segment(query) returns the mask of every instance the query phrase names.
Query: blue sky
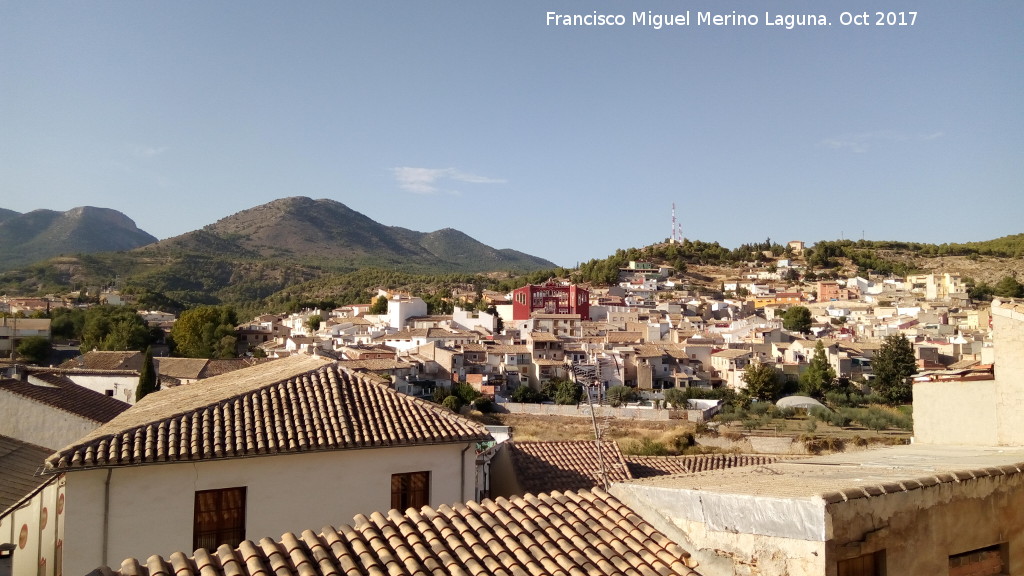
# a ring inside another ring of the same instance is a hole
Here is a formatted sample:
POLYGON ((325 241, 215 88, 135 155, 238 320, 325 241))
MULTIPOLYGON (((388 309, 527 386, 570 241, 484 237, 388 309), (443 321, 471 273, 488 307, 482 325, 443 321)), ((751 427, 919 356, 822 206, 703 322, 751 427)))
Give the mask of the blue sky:
POLYGON ((858 238, 960 243, 1024 232, 1024 2, 723 0, 375 2, 17 2, 0 0, 0 207, 22 212, 90 205, 120 209, 157 238, 171 237, 279 197, 302 196, 334 199, 380 222, 422 231, 453 227, 493 247, 518 249, 566 266, 670 237, 672 202, 684 236, 734 247, 743 242, 858 238), (687 27, 546 26, 546 13, 619 14, 647 11, 692 14, 687 27), (866 12, 917 11, 914 26, 842 26, 841 14, 866 12), (831 26, 792 28, 763 25, 767 14, 825 14, 831 26), (697 26, 697 12, 733 13, 758 15, 758 26, 697 26))

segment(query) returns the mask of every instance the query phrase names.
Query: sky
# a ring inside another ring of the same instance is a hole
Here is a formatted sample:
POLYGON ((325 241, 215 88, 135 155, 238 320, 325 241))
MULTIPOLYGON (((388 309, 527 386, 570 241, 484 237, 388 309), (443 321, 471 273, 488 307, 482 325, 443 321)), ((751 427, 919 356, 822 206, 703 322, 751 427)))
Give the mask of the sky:
POLYGON ((271 200, 294 196, 333 199, 383 224, 425 232, 453 227, 492 247, 518 250, 567 266, 672 237, 672 205, 681 237, 734 247, 746 242, 859 238, 937 243, 979 241, 1024 232, 1024 5, 1020 0, 809 0, 728 0, 306 1, 0 1, 0 208, 23 212, 97 206, 120 210, 157 238, 170 238, 271 200), (690 16, 687 25, 655 27, 632 22, 634 11, 690 16), (765 25, 786 14, 822 14, 828 25, 805 26, 765 25), (567 15, 621 17, 623 25, 557 25, 567 15), (705 15, 746 16, 746 24, 712 25, 699 19, 705 15))

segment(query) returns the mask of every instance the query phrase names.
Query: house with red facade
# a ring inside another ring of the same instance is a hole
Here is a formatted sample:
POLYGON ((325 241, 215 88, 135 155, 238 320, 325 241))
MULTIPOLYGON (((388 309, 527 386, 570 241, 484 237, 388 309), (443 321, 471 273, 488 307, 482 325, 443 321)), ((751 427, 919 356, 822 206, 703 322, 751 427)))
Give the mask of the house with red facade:
POLYGON ((551 282, 541 285, 527 285, 514 290, 512 294, 514 320, 528 320, 534 312, 540 312, 546 314, 578 314, 584 319, 589 319, 590 295, 587 289, 574 285, 566 285, 551 282))

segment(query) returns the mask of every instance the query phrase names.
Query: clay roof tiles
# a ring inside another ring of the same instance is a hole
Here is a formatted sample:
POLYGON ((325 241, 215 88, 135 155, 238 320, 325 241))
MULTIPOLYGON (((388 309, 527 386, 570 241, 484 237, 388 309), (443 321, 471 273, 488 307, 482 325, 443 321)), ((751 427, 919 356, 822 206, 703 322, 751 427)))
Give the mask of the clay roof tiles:
POLYGON ((438 507, 356 516, 352 525, 325 528, 320 532, 285 533, 280 540, 243 541, 235 550, 225 545, 212 552, 199 550, 191 557, 179 552, 166 557, 154 556, 143 562, 135 559, 124 560, 119 569, 97 568, 92 576, 251 576, 273 574, 280 576, 319 576, 347 574, 415 575, 518 576, 552 575, 563 576, 649 574, 668 576, 699 576, 687 552, 602 489, 591 492, 559 492, 438 507))
POLYGON ((666 475, 687 474, 745 466, 756 466, 774 463, 789 458, 769 455, 719 454, 704 454, 702 455, 667 456, 625 456, 625 460, 633 478, 646 478, 666 475))
MULTIPOLYGON (((600 472, 601 468, 595 441, 523 442, 514 441, 503 444, 510 451, 511 461, 517 478, 523 490, 529 493, 537 493, 558 490, 583 490, 603 485, 600 472)), ((616 442, 602 442, 601 456, 608 482, 619 482, 633 479, 616 442)))
POLYGON ((284 453, 477 441, 490 438, 483 427, 425 401, 401 394, 346 371, 319 357, 295 356, 207 379, 192 385, 171 388, 148 395, 129 410, 47 459, 46 468, 50 471, 145 464, 160 462, 205 460, 284 453))
POLYGON ((130 405, 124 402, 76 384, 69 379, 58 374, 46 372, 33 372, 30 378, 40 380, 44 385, 14 379, 0 380, 0 389, 96 422, 107 422, 128 409, 130 405))
POLYGON ((43 461, 52 451, 48 449, 5 436, 0 436, 0 513, 6 510, 47 480, 38 476, 37 473, 43 461))
POLYGON ((137 351, 99 351, 93 350, 81 356, 62 363, 58 368, 69 369, 110 370, 140 370, 144 359, 143 354, 137 351))

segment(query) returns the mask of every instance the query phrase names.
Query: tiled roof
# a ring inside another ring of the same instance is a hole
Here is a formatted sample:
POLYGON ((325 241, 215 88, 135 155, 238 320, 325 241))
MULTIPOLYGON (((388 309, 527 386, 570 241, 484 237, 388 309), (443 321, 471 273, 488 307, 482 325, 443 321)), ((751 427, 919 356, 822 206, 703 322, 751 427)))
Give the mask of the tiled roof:
POLYGON ((727 349, 712 353, 712 357, 732 359, 739 358, 752 354, 751 350, 735 349, 727 349))
POLYGON ((161 375, 179 379, 198 379, 208 363, 208 359, 190 358, 182 358, 158 357, 153 359, 157 373, 161 375))
POLYGON ((383 371, 390 370, 407 369, 411 368, 412 364, 408 362, 389 358, 390 359, 373 359, 351 360, 340 360, 338 365, 354 370, 383 371))
POLYGON ((54 373, 42 372, 33 372, 29 378, 41 380, 46 385, 38 385, 30 382, 10 379, 0 381, 0 390, 4 390, 52 407, 101 423, 109 421, 129 408, 129 404, 76 384, 67 378, 54 373))
MULTIPOLYGON (((523 442, 512 441, 503 444, 503 449, 509 449, 514 472, 522 489, 530 494, 558 490, 583 490, 603 485, 595 441, 523 442)), ((602 442, 601 454, 608 483, 621 482, 632 478, 616 442, 602 442)))
POLYGON ((65 362, 57 367, 64 369, 78 369, 83 368, 93 370, 140 370, 144 359, 142 353, 135 351, 98 351, 94 350, 74 359, 65 362))
POLYGON ((37 475, 45 459, 53 451, 49 449, 4 436, 0 436, 0 512, 5 511, 48 479, 37 475))
POLYGON ((665 475, 686 474, 744 466, 750 466, 770 464, 785 458, 779 456, 769 455, 717 454, 705 454, 703 455, 669 456, 624 456, 625 460, 633 478, 646 478, 665 475))
POLYGON ((491 345, 487 347, 487 352, 501 354, 525 354, 530 352, 530 348, 525 345, 499 344, 497 345, 491 345))
POLYGON ((214 377, 192 385, 171 388, 148 395, 128 411, 47 460, 47 470, 55 470, 131 465, 187 460, 202 460, 311 451, 467 442, 489 438, 485 428, 426 401, 403 395, 338 368, 335 364, 316 357, 299 355, 214 377))
POLYGON ((200 550, 192 558, 178 552, 165 559, 154 555, 143 563, 134 559, 124 560, 118 572, 101 567, 90 576, 264 576, 313 576, 366 574, 396 576, 411 575, 516 576, 598 576, 627 575, 698 576, 686 551, 606 491, 554 493, 431 508, 356 516, 352 526, 326 527, 320 532, 286 533, 278 542, 267 537, 259 542, 243 541, 236 550, 224 545, 211 554, 200 550))
POLYGON ((632 331, 619 331, 617 332, 608 332, 605 337, 606 341, 610 343, 634 343, 638 342, 642 339, 642 335, 640 332, 632 331))
POLYGON ((264 363, 273 361, 273 358, 230 358, 226 359, 211 359, 207 361, 205 369, 201 375, 204 378, 209 378, 264 363))

